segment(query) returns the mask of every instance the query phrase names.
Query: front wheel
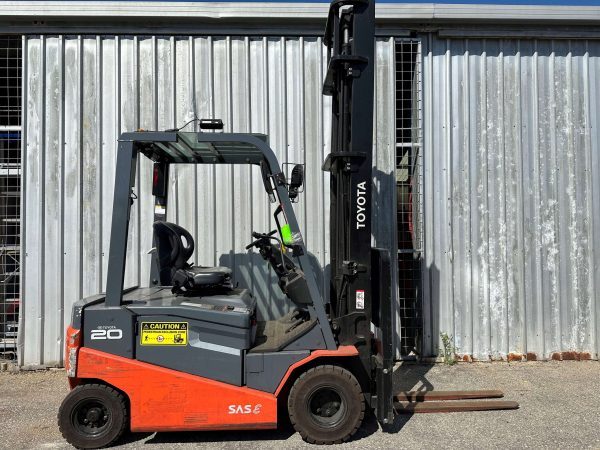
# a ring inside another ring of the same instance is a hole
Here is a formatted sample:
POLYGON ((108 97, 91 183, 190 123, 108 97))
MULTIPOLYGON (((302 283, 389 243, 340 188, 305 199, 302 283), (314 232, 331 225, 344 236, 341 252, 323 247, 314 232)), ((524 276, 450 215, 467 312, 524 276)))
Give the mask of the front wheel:
POLYGON ((121 393, 108 386, 100 384, 88 384, 76 387, 69 393, 60 406, 58 414, 58 425, 63 436, 73 447, 88 449, 104 447, 111 445, 123 434, 128 424, 128 413, 125 398, 121 393))
POLYGON ((365 403, 362 391, 358 382, 352 373, 340 367, 328 365, 314 367, 300 376, 293 385, 290 391, 288 399, 288 410, 290 421, 305 441, 315 444, 331 444, 345 442, 358 430, 362 423, 365 411, 365 403))

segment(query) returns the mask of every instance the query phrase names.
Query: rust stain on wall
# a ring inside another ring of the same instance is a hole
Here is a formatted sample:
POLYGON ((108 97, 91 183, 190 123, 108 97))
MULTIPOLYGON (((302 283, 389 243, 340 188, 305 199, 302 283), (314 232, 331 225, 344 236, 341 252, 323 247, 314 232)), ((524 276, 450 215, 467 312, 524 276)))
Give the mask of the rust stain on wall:
POLYGON ((508 362, 515 362, 524 361, 524 355, 519 353, 509 353, 507 358, 508 362))

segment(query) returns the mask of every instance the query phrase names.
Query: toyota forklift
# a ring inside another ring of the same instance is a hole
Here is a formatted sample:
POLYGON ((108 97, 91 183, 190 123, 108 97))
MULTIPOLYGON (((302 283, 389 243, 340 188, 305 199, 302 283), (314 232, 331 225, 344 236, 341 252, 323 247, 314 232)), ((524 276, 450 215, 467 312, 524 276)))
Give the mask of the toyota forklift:
POLYGON ((330 58, 323 93, 332 96, 332 151, 322 166, 330 175, 330 222, 331 262, 330 301, 326 302, 320 293, 292 204, 298 200, 303 184, 303 165, 296 165, 286 177, 265 135, 224 133, 221 120, 201 120, 199 133, 176 130, 127 132, 119 136, 106 292, 75 302, 66 338, 65 366, 71 390, 60 407, 57 422, 66 441, 79 448, 96 448, 112 445, 125 431, 146 432, 205 430, 275 429, 281 416, 286 416, 305 441, 321 445, 345 442, 359 429, 367 410, 371 410, 382 425, 394 421, 394 408, 416 412, 415 404, 431 398, 405 396, 403 404, 392 392, 392 375, 394 360, 391 260, 389 250, 371 247, 372 158, 374 67, 374 2, 370 0, 334 0, 331 5, 324 39, 330 58), (172 164, 247 164, 260 167, 266 200, 274 204, 274 231, 253 232, 247 250, 256 249, 272 269, 291 312, 273 320, 258 320, 257 305, 266 300, 246 289, 237 287, 230 268, 196 266, 189 263, 195 248, 194 238, 183 227, 166 221, 169 173, 172 164), (137 160, 144 157, 153 161, 152 191, 155 201, 153 232, 154 247, 149 286, 123 290, 130 209, 134 201, 137 160))

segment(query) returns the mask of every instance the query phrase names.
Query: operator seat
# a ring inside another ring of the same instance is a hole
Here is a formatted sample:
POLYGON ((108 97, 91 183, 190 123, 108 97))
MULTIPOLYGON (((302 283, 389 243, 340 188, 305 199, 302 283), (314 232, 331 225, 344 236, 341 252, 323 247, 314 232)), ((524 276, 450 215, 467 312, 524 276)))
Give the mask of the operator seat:
POLYGON ((153 224, 155 242, 158 258, 160 284, 164 286, 173 286, 173 292, 189 294, 208 289, 232 289, 231 274, 231 269, 224 267, 207 267, 193 266, 187 262, 192 255, 195 247, 193 238, 187 230, 173 223, 162 221, 158 221, 153 224))

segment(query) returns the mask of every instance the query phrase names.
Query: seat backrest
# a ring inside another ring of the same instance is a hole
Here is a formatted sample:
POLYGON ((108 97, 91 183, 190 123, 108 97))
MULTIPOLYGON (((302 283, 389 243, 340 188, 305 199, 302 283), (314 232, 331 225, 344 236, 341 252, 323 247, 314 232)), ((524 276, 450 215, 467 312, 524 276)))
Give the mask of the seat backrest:
POLYGON ((170 222, 158 221, 153 224, 154 234, 154 240, 158 258, 159 276, 161 285, 168 286, 172 284, 172 278, 175 272, 188 266, 187 262, 193 253, 194 249, 194 241, 190 233, 182 227, 170 222))

